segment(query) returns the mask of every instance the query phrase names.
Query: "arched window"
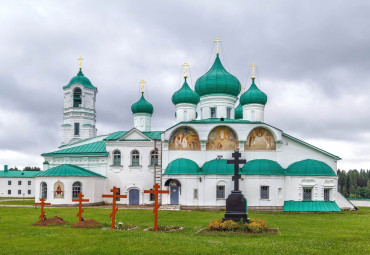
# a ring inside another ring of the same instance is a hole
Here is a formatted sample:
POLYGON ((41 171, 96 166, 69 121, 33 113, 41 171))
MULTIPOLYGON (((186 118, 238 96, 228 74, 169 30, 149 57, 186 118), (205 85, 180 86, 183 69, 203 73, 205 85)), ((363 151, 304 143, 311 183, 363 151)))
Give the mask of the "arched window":
POLYGON ((82 100, 81 95, 82 93, 80 88, 76 88, 74 91, 73 96, 73 107, 81 107, 82 105, 82 100))
POLYGON ((72 198, 74 199, 78 198, 78 194, 82 191, 82 186, 80 182, 74 182, 72 186, 72 198))
POLYGON ((152 150, 150 154, 151 162, 150 160, 150 165, 152 166, 156 165, 154 166, 158 166, 158 149, 154 149, 156 150, 152 150))
POLYGON ((134 166, 138 166, 140 165, 139 158, 140 156, 139 151, 135 150, 133 150, 131 154, 131 165, 134 166))
POLYGON ((113 153, 113 164, 114 166, 118 166, 121 165, 121 152, 119 150, 115 150, 113 153))
POLYGON ((47 184, 44 182, 43 181, 40 185, 40 192, 41 190, 40 194, 40 198, 44 197, 42 198, 47 199, 47 184))

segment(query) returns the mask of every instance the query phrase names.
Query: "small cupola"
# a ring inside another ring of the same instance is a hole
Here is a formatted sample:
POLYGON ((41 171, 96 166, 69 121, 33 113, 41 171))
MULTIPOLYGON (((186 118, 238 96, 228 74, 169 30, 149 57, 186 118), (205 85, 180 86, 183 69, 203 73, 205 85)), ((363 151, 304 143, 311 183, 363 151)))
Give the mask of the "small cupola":
POLYGON ((243 119, 246 120, 258 122, 264 122, 264 109, 265 105, 267 102, 267 95, 263 92, 256 86, 255 81, 254 70, 255 66, 256 65, 252 64, 252 83, 248 90, 241 95, 240 100, 240 104, 242 105, 243 111, 243 119))
POLYGON ((200 99, 199 95, 192 90, 189 86, 187 82, 187 69, 186 69, 189 65, 186 63, 183 64, 184 70, 184 82, 181 88, 173 94, 172 99, 173 104, 175 105, 176 111, 176 115, 175 115, 178 122, 195 120, 197 116, 196 107, 197 109, 197 104, 199 103, 200 99))
POLYGON ((235 109, 235 119, 243 119, 243 109, 241 104, 239 103, 237 107, 235 109))
POLYGON ((139 83, 141 83, 141 98, 135 103, 131 106, 131 108, 134 118, 134 127, 143 132, 151 131, 151 117, 154 111, 153 105, 147 101, 144 97, 144 84, 147 83, 143 80, 139 83))

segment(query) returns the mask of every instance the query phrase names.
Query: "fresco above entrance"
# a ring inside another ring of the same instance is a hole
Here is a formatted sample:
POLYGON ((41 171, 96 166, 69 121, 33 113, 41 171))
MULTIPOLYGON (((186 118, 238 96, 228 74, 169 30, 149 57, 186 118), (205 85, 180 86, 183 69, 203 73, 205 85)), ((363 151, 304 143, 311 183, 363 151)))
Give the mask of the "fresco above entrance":
POLYGON ((247 139, 245 143, 245 150, 276 150, 276 147, 275 140, 271 132, 264 128, 259 127, 252 130, 249 134, 247 139))
POLYGON ((206 149, 209 150, 234 150, 238 149, 238 140, 236 135, 234 131, 228 127, 224 126, 220 126, 215 128, 209 133, 208 140, 206 145, 206 149))
POLYGON ((181 127, 176 130, 173 133, 170 138, 169 145, 169 149, 172 150, 200 150, 200 144, 199 137, 197 133, 194 129, 187 127, 181 127))

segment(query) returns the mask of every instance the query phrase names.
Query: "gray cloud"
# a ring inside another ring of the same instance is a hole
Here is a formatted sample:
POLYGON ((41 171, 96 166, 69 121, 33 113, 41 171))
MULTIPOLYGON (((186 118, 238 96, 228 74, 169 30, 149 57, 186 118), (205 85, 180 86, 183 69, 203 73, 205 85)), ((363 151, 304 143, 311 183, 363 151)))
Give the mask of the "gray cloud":
MULTIPOLYGON (((222 38, 221 58, 226 68, 249 87, 250 65, 254 61, 258 66, 258 83, 260 88, 268 94, 265 121, 303 139, 325 140, 328 144, 338 141, 351 146, 360 142, 364 153, 370 153, 369 143, 370 109, 367 103, 369 99, 370 36, 368 32, 370 3, 366 1, 314 1, 302 2, 294 1, 182 1, 62 1, 3 1, 0 10, 0 30, 3 34, 0 46, 0 152, 7 150, 20 152, 31 157, 24 158, 32 165, 40 162, 39 154, 56 148, 60 143, 60 131, 62 122, 63 94, 62 88, 78 71, 77 59, 81 54, 85 59, 82 72, 100 89, 97 98, 97 125, 99 134, 130 129, 133 122, 130 107, 139 97, 139 81, 144 78, 148 84, 146 96, 155 108, 152 124, 154 130, 165 129, 174 123, 174 108, 171 102, 171 96, 181 85, 181 65, 186 60, 191 66, 191 85, 208 70, 214 58, 213 40, 218 37, 222 38)), ((369 168, 370 160, 364 160, 363 156, 352 155, 343 160, 345 166, 369 168)), ((14 158, 7 161, 0 156, 1 164, 21 165, 14 158)), ((333 153, 346 155, 346 148, 338 148, 333 153)))

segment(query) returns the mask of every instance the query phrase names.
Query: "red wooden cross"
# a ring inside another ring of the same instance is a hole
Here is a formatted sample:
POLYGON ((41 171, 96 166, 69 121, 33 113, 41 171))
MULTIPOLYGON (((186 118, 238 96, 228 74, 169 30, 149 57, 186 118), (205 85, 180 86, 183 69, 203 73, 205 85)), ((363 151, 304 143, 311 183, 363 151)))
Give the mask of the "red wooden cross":
POLYGON ((144 190, 144 193, 151 193, 155 195, 155 200, 153 212, 154 214, 154 231, 157 231, 158 223, 158 210, 160 207, 159 203, 158 202, 158 196, 160 193, 165 194, 169 194, 169 191, 163 190, 159 190, 160 186, 160 185, 156 183, 153 187, 155 189, 153 190, 144 190))
POLYGON ((82 214, 84 211, 84 209, 82 209, 82 202, 89 202, 89 199, 81 199, 85 196, 81 193, 83 192, 80 192, 77 197, 80 199, 72 199, 72 202, 79 202, 79 211, 76 216, 79 217, 79 221, 83 220, 82 219, 82 214))
POLYGON ((40 203, 34 203, 34 205, 41 205, 41 215, 39 217, 42 222, 44 219, 45 212, 44 210, 44 206, 47 205, 51 205, 51 203, 45 203, 45 200, 43 196, 40 200, 42 202, 40 203))
POLYGON ((116 193, 120 190, 114 186, 110 191, 114 193, 111 195, 107 195, 103 194, 102 197, 109 198, 113 198, 112 208, 112 212, 111 212, 110 216, 112 219, 112 223, 111 228, 114 229, 115 223, 115 215, 118 210, 118 207, 116 207, 116 198, 127 198, 127 195, 119 195, 116 193))

